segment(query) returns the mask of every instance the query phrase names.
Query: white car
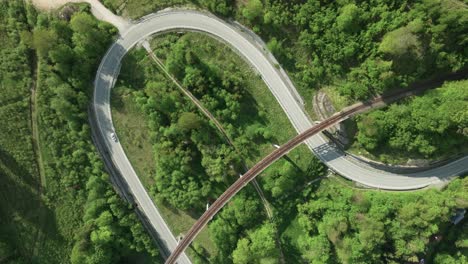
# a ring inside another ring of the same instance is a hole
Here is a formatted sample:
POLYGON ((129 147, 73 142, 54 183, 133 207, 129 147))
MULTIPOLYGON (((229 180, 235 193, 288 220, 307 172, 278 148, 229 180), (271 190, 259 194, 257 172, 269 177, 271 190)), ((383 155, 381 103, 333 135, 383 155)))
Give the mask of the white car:
POLYGON ((117 142, 117 138, 115 134, 116 133, 111 133, 110 135, 111 139, 115 142, 117 142))

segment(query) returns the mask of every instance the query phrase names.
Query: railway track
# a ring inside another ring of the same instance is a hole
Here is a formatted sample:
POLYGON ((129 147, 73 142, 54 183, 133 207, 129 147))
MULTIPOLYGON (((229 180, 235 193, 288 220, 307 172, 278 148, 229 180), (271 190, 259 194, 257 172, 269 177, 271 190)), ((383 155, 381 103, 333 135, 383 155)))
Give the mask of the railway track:
POLYGON ((355 104, 346 108, 299 134, 272 152, 255 165, 225 191, 198 220, 190 229, 174 250, 165 263, 170 264, 176 263, 178 257, 190 244, 198 234, 224 205, 245 186, 257 176, 277 160, 314 135, 328 128, 329 128, 350 117, 370 109, 386 106, 389 103, 411 96, 421 93, 432 88, 440 86, 444 81, 461 79, 467 76, 467 70, 447 75, 441 78, 415 84, 411 90, 399 90, 387 95, 376 97, 372 100, 355 104))
POLYGON ((255 165, 233 184, 226 190, 196 222, 191 228, 180 242, 169 258, 166 260, 166 264, 170 264, 175 263, 178 257, 190 244, 198 234, 214 216, 229 200, 258 175, 276 161, 309 138, 310 137, 354 115, 383 102, 385 98, 379 97, 368 103, 359 103, 342 111, 335 114, 329 118, 319 123, 293 138, 272 152, 255 165))

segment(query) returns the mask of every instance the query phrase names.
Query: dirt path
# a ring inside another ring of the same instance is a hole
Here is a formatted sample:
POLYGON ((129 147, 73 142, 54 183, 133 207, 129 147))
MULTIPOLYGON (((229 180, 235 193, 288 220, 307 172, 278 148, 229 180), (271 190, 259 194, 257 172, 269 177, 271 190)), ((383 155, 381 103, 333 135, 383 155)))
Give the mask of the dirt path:
MULTIPOLYGON (((39 69, 39 62, 36 61, 34 70, 33 75, 33 82, 31 86, 30 105, 30 123, 32 135, 32 141, 33 151, 35 155, 39 174, 40 174, 41 189, 45 187, 46 185, 45 170, 43 164, 42 154, 40 144, 40 138, 38 128, 38 119, 37 96, 38 73, 39 69)), ((42 193, 42 190, 39 191, 42 193)))
MULTIPOLYGON (((39 61, 35 55, 32 60, 31 69, 32 67, 32 79, 30 91, 30 113, 29 113, 31 132, 31 143, 38 174, 39 174, 39 181, 37 187, 38 194, 42 195, 46 186, 46 182, 45 171, 42 158, 40 144, 40 139, 38 127, 38 120, 37 97, 37 90, 39 71, 39 61)), ((37 217, 39 225, 43 228, 37 230, 36 234, 36 238, 34 246, 32 250, 32 256, 36 256, 39 254, 38 251, 45 238, 42 229, 46 229, 47 223, 47 211, 41 201, 38 205, 39 208, 37 217)))
POLYGON ((37 7, 37 8, 41 10, 48 11, 59 8, 65 4, 70 3, 74 3, 85 2, 90 4, 92 13, 97 19, 108 22, 118 28, 119 32, 122 33, 126 31, 131 25, 130 21, 123 18, 114 14, 103 5, 100 1, 96 0, 31 0, 33 5, 37 7))

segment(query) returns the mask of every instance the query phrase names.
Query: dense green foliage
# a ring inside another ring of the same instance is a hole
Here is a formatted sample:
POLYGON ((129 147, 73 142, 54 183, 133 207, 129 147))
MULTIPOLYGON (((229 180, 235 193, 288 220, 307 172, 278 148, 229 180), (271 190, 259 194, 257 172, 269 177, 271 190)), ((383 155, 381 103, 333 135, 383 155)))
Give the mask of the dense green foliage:
MULTIPOLYGON (((211 262, 218 263, 230 263, 234 261, 234 263, 247 263, 239 258, 248 256, 243 256, 245 250, 250 251, 250 244, 255 238, 252 239, 251 234, 258 231, 266 224, 268 229, 275 229, 268 223, 262 224, 262 220, 266 218, 262 212, 262 206, 258 199, 249 198, 242 193, 233 199, 209 225, 209 230, 213 240, 218 249, 218 255, 211 262), (245 237, 246 232, 249 234, 245 237), (244 239, 240 237, 245 236, 244 239), (243 242, 240 240, 246 240, 243 242)), ((255 243, 262 243, 262 241, 254 242, 255 243)), ((258 252, 259 255, 264 253, 258 252)), ((270 234, 270 239, 273 239, 270 234)), ((274 253, 271 257, 274 257, 274 253)), ((269 257, 264 255, 263 257, 269 257)), ((257 256, 261 258, 262 256, 257 256)))
POLYGON ((61 245, 62 240, 54 234, 55 230, 52 223, 54 219, 53 215, 45 206, 41 198, 41 181, 35 158, 32 141, 32 133, 30 125, 30 90, 33 83, 33 75, 32 68, 35 63, 32 55, 25 44, 27 40, 22 32, 29 32, 35 21, 27 20, 34 15, 34 10, 30 6, 25 7, 21 1, 0 1, 0 133, 0 263, 30 263, 34 260, 44 262, 49 257, 59 260, 63 254, 61 245))
MULTIPOLYGON (((179 91, 142 50, 134 50, 125 58, 117 87, 119 98, 114 99, 113 104, 117 111, 128 97, 132 98, 141 109, 147 121, 155 158, 154 172, 148 171, 152 179, 149 186, 154 196, 165 201, 175 208, 187 210, 198 215, 205 207, 206 201, 216 197, 243 172, 242 162, 253 164, 273 149, 272 142, 284 142, 295 133, 276 101, 262 82, 241 59, 226 46, 209 37, 199 34, 190 33, 180 36, 172 34, 156 37, 152 42, 155 47, 154 51, 165 63, 168 70, 178 78, 183 86, 188 88, 214 115, 222 123, 237 149, 230 147, 187 97, 179 91), (281 131, 274 134, 269 131, 281 131)), ((257 253, 251 255, 251 262, 278 262, 278 254, 257 252, 264 238, 268 237, 274 242, 264 246, 277 253, 276 236, 277 228, 265 220, 259 200, 253 198, 253 189, 248 189, 237 196, 210 226, 211 239, 217 248, 217 253, 208 255, 201 244, 196 244, 193 249, 200 255, 216 263, 244 263, 240 256, 248 251, 257 253)), ((278 161, 259 178, 268 197, 279 198, 297 190, 309 180, 317 176, 315 167, 324 168, 303 146, 289 154, 287 159, 278 161)), ((122 141, 124 146, 131 143, 122 141)))
POLYGON ((468 56, 466 48, 467 42, 466 33, 468 29, 466 6, 463 2, 448 0, 433 0, 409 2, 405 0, 339 1, 320 1, 252 0, 239 2, 228 0, 167 0, 155 1, 133 0, 108 0, 103 2, 117 12, 136 18, 167 6, 190 4, 206 9, 223 16, 232 16, 251 27, 265 39, 274 43, 276 47, 273 51, 285 68, 290 72, 305 95, 312 89, 331 84, 337 85, 340 93, 353 100, 367 98, 372 95, 381 93, 393 88, 404 87, 416 80, 447 71, 456 71, 466 66, 468 56))
MULTIPOLYGON (((154 147, 154 152, 156 156, 156 166, 155 183, 153 191, 177 208, 185 209, 192 208, 203 208, 208 197, 215 198, 218 193, 213 192, 225 179, 236 175, 233 169, 230 169, 230 165, 236 166, 238 162, 233 149, 229 147, 205 119, 198 115, 196 108, 185 100, 183 95, 178 92, 170 82, 164 82, 165 78, 161 74, 154 72, 155 66, 153 66, 153 71, 150 75, 153 80, 147 82, 144 91, 139 91, 136 98, 137 102, 149 118, 149 127, 155 142, 154 147)), ((133 84, 126 84, 131 88, 133 84)))
POLYGON ((103 4, 116 13, 123 14, 132 18, 137 19, 148 13, 152 11, 159 10, 167 7, 180 6, 185 6, 189 5, 194 7, 198 7, 202 8, 207 9, 215 13, 225 16, 232 14, 233 10, 234 0, 150 0, 102 0, 103 4))
POLYGON ((1 48, 0 85, 2 96, 0 103, 0 116, 2 124, 0 144, 0 174, 2 179, 0 215, 0 262, 17 263, 115 263, 122 257, 141 252, 157 255, 153 242, 143 228, 130 206, 122 201, 113 189, 91 140, 87 116, 87 109, 92 82, 100 58, 110 43, 115 30, 112 26, 99 22, 90 15, 86 5, 70 7, 73 14, 70 21, 60 19, 54 14, 37 14, 29 5, 25 7, 23 1, 1 1, 0 6, 0 28, 1 48), (31 77, 31 69, 35 67, 34 52, 38 55, 37 91, 37 106, 39 110, 39 128, 44 162, 46 186, 41 188, 38 169, 32 147, 29 108, 31 77))
MULTIPOLYGON (((468 178, 454 180, 445 191, 432 190, 410 193, 385 193, 373 191, 362 191, 349 189, 330 181, 324 182, 320 187, 304 192, 304 202, 298 206, 299 212, 297 217, 300 225, 305 231, 298 239, 298 245, 302 253, 302 257, 311 263, 396 263, 417 262, 422 258, 426 258, 435 244, 433 235, 441 234, 447 226, 452 225, 449 221, 456 207, 466 207, 468 203, 467 189, 468 185, 468 178)), ((450 262, 449 259, 467 259, 459 253, 446 259, 441 255, 436 257, 436 263, 463 263, 461 262, 450 262)), ((466 248, 461 237, 458 243, 459 248, 466 248)), ((453 228, 454 232, 460 232, 461 225, 453 228)))
MULTIPOLYGON (((348 101, 364 99, 439 73, 456 71, 465 68, 468 56, 466 47, 467 15, 463 2, 448 0, 407 1, 403 0, 381 1, 281 1, 268 0, 236 1, 177 1, 109 0, 104 2, 118 12, 135 18, 170 5, 192 4, 203 7, 223 16, 232 16, 253 29, 268 41, 268 47, 290 73, 307 101, 312 90, 328 85, 334 86, 348 101), (206 3, 224 7, 219 11, 206 3)), ((246 263, 274 262, 277 258, 271 253, 273 230, 281 231, 288 222, 287 218, 297 213, 301 230, 308 230, 301 233, 297 248, 302 254, 298 262, 306 260, 315 263, 398 263, 417 260, 425 255, 430 247, 429 240, 432 235, 442 230, 455 205, 451 197, 466 193, 466 184, 456 180, 445 192, 432 191, 398 196, 386 193, 354 191, 327 184, 319 188, 317 194, 306 191, 298 213, 293 200, 297 201, 299 183, 294 181, 304 176, 305 172, 286 162, 270 168, 268 176, 261 179, 270 197, 275 198, 277 227, 257 219, 249 220, 258 224, 254 227, 239 224, 233 209, 225 208, 210 226, 213 238, 220 245, 219 254, 225 262, 246 263)), ((460 101, 456 98, 461 92, 446 93, 445 104, 456 103, 457 107, 448 111, 436 97, 423 99, 419 103, 406 107, 401 125, 395 117, 394 132, 405 134, 395 144, 401 152, 407 146, 414 153, 429 155, 456 145, 467 145, 464 130, 466 117, 452 114, 460 110, 460 101), (422 111, 427 104, 438 110, 447 111, 438 115, 434 122, 422 111), (456 134, 454 141, 440 138, 443 132, 456 134), (417 115, 417 120, 409 121, 408 116, 417 115)), ((239 113, 235 104, 222 101, 238 91, 223 82, 222 74, 212 74, 214 68, 186 49, 189 45, 180 42, 158 55, 166 58, 166 66, 227 125, 230 134, 237 138, 236 128, 242 127, 242 122, 236 123, 239 113), (224 114, 218 104, 232 112, 224 114)), ((152 107, 146 114, 159 113, 155 108, 164 108, 163 128, 156 135, 156 143, 164 136, 167 144, 174 144, 166 139, 176 131, 185 136, 184 143, 193 144, 193 131, 206 128, 194 109, 177 110, 175 116, 167 114, 169 110, 180 109, 178 95, 164 96, 152 101, 152 95, 148 93, 148 84, 141 83, 139 88, 145 87, 145 105, 152 107)), ((434 258, 438 261, 463 261, 462 253, 447 250, 434 258)), ((187 161, 198 163, 204 155, 197 145, 198 162, 192 155, 187 161)), ((188 171, 192 173, 200 168, 208 175, 205 165, 201 162, 188 171)), ((323 167, 312 165, 312 171, 317 175, 324 175, 323 167)), ((164 91, 170 84, 162 85, 153 85, 164 91)), ((163 187, 179 187, 179 181, 163 187)), ((250 136, 260 134, 265 140, 265 134, 254 131, 250 136)), ((249 135, 247 128, 238 135, 249 135)), ((245 155, 249 155, 249 149, 241 148, 245 155)), ((165 153, 156 145, 156 153, 165 153)), ((245 98, 245 94, 239 93, 238 99, 245 98)), ((190 174, 191 180, 197 179, 190 174)))
POLYGON ((439 264, 449 264, 468 263, 468 233, 463 231, 468 229, 468 223, 465 219, 464 221, 456 225, 449 228, 449 230, 440 245, 437 245, 435 248, 434 263, 439 264))
POLYGON ((236 263, 277 263, 278 255, 278 251, 276 248, 275 233, 276 231, 274 225, 270 223, 266 223, 259 228, 253 231, 249 232, 247 237, 240 239, 237 243, 236 249, 233 253, 233 262, 236 263))
MULTIPOLYGON (((90 140, 87 111, 91 85, 98 62, 110 42, 115 29, 94 19, 84 6, 76 7, 69 21, 45 14, 37 15, 34 9, 20 1, 1 1, 0 6, 0 123, 4 124, 0 130, 0 173, 2 184, 0 190, 0 262, 25 263, 115 263, 136 252, 158 253, 130 206, 117 196, 90 140), (29 105, 35 55, 38 59, 38 107, 47 186, 42 188, 31 140, 29 105)), ((466 11, 454 1, 427 1, 411 4, 406 1, 372 1, 363 3, 351 1, 308 2, 251 0, 234 7, 235 1, 211 0, 189 1, 131 1, 126 1, 126 7, 135 12, 190 2, 219 14, 236 16, 270 40, 268 46, 288 68, 302 87, 317 86, 345 79, 349 82, 339 87, 341 93, 352 99, 361 99, 442 71, 456 71, 466 65, 466 11)), ((216 263, 277 263, 279 258, 277 235, 289 221, 288 217, 296 212, 299 224, 306 232, 300 235, 297 244, 303 259, 312 263, 398 263, 417 260, 426 256, 435 245, 430 238, 444 231, 454 208, 467 206, 467 179, 456 180, 443 192, 434 190, 404 195, 357 191, 326 183, 316 189, 299 190, 308 178, 325 175, 324 167, 316 160, 295 160, 282 160, 269 169, 261 180, 269 198, 274 198, 276 224, 266 221, 262 206, 250 188, 236 196, 210 225, 210 232, 219 252, 209 260, 216 263), (301 195, 303 199, 298 207, 291 201, 301 195)), ((136 67, 121 84, 135 91, 136 101, 148 118, 157 163, 153 193, 178 208, 200 211, 208 199, 216 197, 241 171, 241 158, 254 163, 264 152, 257 147, 281 141, 272 131, 265 107, 258 104, 244 87, 250 85, 244 80, 255 77, 240 71, 236 63, 226 63, 221 67, 203 59, 192 38, 170 37, 159 46, 158 55, 164 57, 167 68, 209 108, 223 124, 235 142, 238 152, 224 142, 213 127, 173 86, 163 75, 151 67, 136 67)), ((370 151, 384 147, 430 157, 436 153, 464 147, 467 143, 467 81, 447 84, 443 88, 385 111, 376 111, 360 119, 358 141, 370 151)), ((434 263, 466 263, 466 234, 451 226, 445 241, 434 256, 434 263)), ((125 2, 119 0, 104 0, 117 11, 125 2)), ((203 248, 194 245, 194 250, 202 256, 198 261, 204 261, 203 248)), ((207 51, 220 48, 204 42, 207 51)), ((136 53, 133 59, 142 60, 144 53, 136 53)))
POLYGON ((379 94, 393 88, 405 86, 415 80, 445 71, 455 71, 461 69, 467 63, 466 38, 467 23, 465 23, 468 13, 452 1, 419 1, 412 3, 405 1, 375 1, 308 1, 302 4, 286 1, 267 1, 263 21, 265 29, 261 28, 259 32, 268 39, 276 36, 283 44, 282 54, 277 54, 280 60, 285 56, 291 60, 291 66, 284 62, 288 69, 294 73, 296 81, 303 87, 315 87, 336 82, 344 78, 347 82, 337 88, 341 93, 351 99, 363 99, 375 94, 379 94), (288 35, 278 38, 278 32, 284 33, 288 35))
MULTIPOLYGON (((428 158, 445 153, 458 153, 466 150, 468 143, 468 81, 447 82, 440 88, 428 92, 422 96, 410 99, 406 102, 391 105, 387 109, 374 111, 358 118, 357 128, 358 126, 357 142, 369 151, 378 152, 384 150, 393 153, 404 153, 405 157, 411 154, 428 158)), ((386 152, 380 156, 385 159, 386 152)))
MULTIPOLYGON (((272 117, 265 114, 266 108, 254 100, 248 89, 258 89, 246 80, 253 79, 262 81, 249 70, 245 71, 237 65, 242 62, 239 57, 235 56, 236 63, 226 57, 226 53, 233 54, 226 47, 207 37, 194 34, 187 34, 180 38, 174 35, 159 38, 155 42, 159 46, 155 51, 165 62, 168 70, 180 80, 183 86, 188 88, 214 115, 222 123, 237 149, 231 148, 187 97, 180 92, 157 68, 153 62, 144 59, 144 51, 135 51, 125 60, 122 72, 122 79, 119 84, 129 90, 138 89, 133 93, 136 101, 148 118, 153 141, 156 164, 153 191, 157 196, 164 199, 177 208, 183 209, 194 208, 203 208, 207 198, 215 198, 224 187, 243 172, 241 159, 254 163, 264 154, 263 147, 267 151, 272 151, 271 143, 285 140, 293 133, 286 122, 288 135, 273 136, 272 117), (215 57, 211 50, 217 50, 215 57)), ((300 172, 301 168, 282 161, 279 166, 284 166, 283 170, 277 173, 273 169, 264 177, 266 190, 274 192, 275 197, 292 189, 306 179, 306 175, 296 178, 294 172, 300 172)), ((307 165, 308 157, 302 157, 300 166, 307 165)))

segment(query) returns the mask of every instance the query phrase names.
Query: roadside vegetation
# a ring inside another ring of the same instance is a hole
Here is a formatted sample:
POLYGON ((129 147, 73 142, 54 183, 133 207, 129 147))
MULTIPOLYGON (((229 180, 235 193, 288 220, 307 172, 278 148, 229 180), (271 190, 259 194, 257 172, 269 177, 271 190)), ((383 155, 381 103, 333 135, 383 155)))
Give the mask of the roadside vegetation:
POLYGON ((29 6, 25 7, 21 1, 0 1, 0 8, 0 127, 0 263, 30 263, 34 260, 38 261, 45 261, 48 257, 56 259, 62 259, 64 253, 62 244, 64 240, 56 233, 54 213, 46 207, 42 198, 41 180, 32 145, 32 133, 30 123, 30 90, 34 83, 33 68, 35 64, 33 54, 28 48, 23 32, 29 32, 34 25, 30 18, 34 16, 34 10, 29 6))
MULTIPOLYGON (((91 141, 88 112, 93 80, 100 60, 116 34, 116 28, 97 20, 90 14, 88 5, 70 5, 55 13, 38 13, 22 0, 0 1, 0 181, 0 263, 157 263, 161 261, 157 249, 134 212, 134 208, 118 196, 91 141), (38 164, 32 142, 30 103, 32 86, 36 87, 42 164, 38 164)), ((167 69, 213 113, 234 140, 235 148, 228 145, 214 127, 154 64, 143 49, 136 49, 126 56, 113 98, 113 113, 122 145, 175 235, 185 232, 195 220, 243 171, 243 162, 250 166, 296 133, 260 77, 238 56, 223 44, 203 35, 188 33, 159 36, 152 41, 152 47, 167 69)), ((395 193, 354 189, 334 178, 311 182, 327 175, 326 168, 302 145, 268 169, 258 179, 273 208, 273 220, 268 219, 254 188, 247 186, 216 216, 191 247, 190 254, 196 263, 281 263, 282 258, 291 263, 394 263, 417 262, 423 258, 428 262, 447 264, 467 262, 466 219, 454 227, 449 220, 456 208, 468 208, 468 181, 466 177, 454 180, 443 190, 425 190, 409 193, 395 193)), ((291 75, 309 105, 314 91, 325 87, 347 102, 365 99, 440 73, 457 71, 467 66, 466 4, 455 0, 395 1, 333 1, 131 0, 102 0, 114 11, 135 18, 167 6, 188 4, 207 9, 221 16, 233 17, 250 27, 268 41, 268 47, 291 75)), ((458 151, 466 152, 467 139, 466 122, 467 81, 450 83, 421 97, 358 117, 357 143, 383 160, 399 159, 381 153, 385 150, 430 158, 458 151)))
MULTIPOLYGON (((464 28, 463 21, 465 15, 454 1, 428 1, 410 4, 405 1, 374 1, 356 4, 340 1, 298 3, 289 1, 158 1, 146 2, 131 0, 125 2, 104 1, 118 13, 136 18, 171 5, 194 6, 209 10, 222 16, 233 17, 250 27, 268 41, 267 45, 291 76, 310 108, 312 95, 319 89, 332 90, 332 98, 338 98, 341 106, 395 89, 403 88, 418 80, 432 77, 436 74, 459 71, 465 67, 466 61, 463 36, 456 32, 464 28), (222 5, 221 11, 215 9, 222 5)), ((236 71, 243 72, 242 62, 228 63, 226 68, 221 62, 229 54, 222 45, 209 45, 203 36, 173 34, 155 38, 152 45, 157 56, 163 60, 167 68, 186 87, 220 120, 242 151, 237 153, 225 145, 216 131, 197 110, 166 78, 152 63, 143 50, 134 51, 126 59, 117 91, 143 112, 148 120, 149 136, 142 141, 134 139, 141 147, 148 139, 152 144, 155 167, 147 167, 148 183, 155 199, 163 200, 169 207, 190 208, 187 213, 197 217, 202 210, 193 213, 193 208, 202 208, 204 203, 224 190, 228 179, 234 179, 239 166, 228 166, 239 162, 240 156, 251 164, 264 153, 261 146, 265 144, 265 151, 271 151, 269 133, 278 137, 285 130, 274 126, 262 133, 252 133, 250 119, 262 120, 261 106, 246 119, 242 117, 245 98, 252 96, 257 103, 268 95, 256 96, 249 86, 235 80, 261 80, 254 77, 237 79, 236 71), (241 139, 253 135, 257 137, 244 142, 255 142, 256 146, 251 150, 241 139), (215 167, 206 154, 224 158, 215 167), (183 191, 184 199, 179 203, 174 191, 183 191), (245 94, 237 86, 245 88, 251 94, 245 94), (206 146, 215 146, 207 153, 206 146)), ((315 183, 308 187, 305 180, 327 175, 323 165, 313 160, 297 168, 290 162, 277 162, 259 178, 274 209, 274 223, 265 222, 265 217, 239 218, 248 217, 261 208, 250 188, 236 198, 209 225, 209 239, 217 247, 216 252, 206 251, 205 241, 197 241, 192 248, 215 264, 222 258, 225 262, 242 263, 275 263, 280 261, 278 246, 272 237, 278 235, 286 261, 320 263, 351 263, 369 255, 378 263, 416 261, 423 257, 432 258, 430 239, 437 232, 443 233, 455 206, 466 207, 465 203, 450 204, 445 207, 443 215, 426 217, 416 212, 417 216, 427 220, 420 230, 413 226, 391 227, 390 221, 401 225, 407 217, 399 212, 400 206, 415 198, 415 206, 424 207, 425 202, 419 202, 427 193, 440 210, 452 192, 422 191, 404 198, 385 192, 369 192, 368 204, 375 202, 378 207, 388 202, 388 222, 384 223, 384 245, 368 243, 364 248, 356 248, 356 256, 350 245, 355 242, 367 243, 367 234, 359 235, 367 223, 364 219, 354 219, 358 214, 344 212, 347 227, 330 236, 324 230, 320 235, 307 231, 320 223, 321 218, 304 209, 317 198, 312 195, 315 183), (415 247, 403 249, 401 243, 407 240, 414 241, 415 247), (312 246, 322 245, 324 251, 313 253, 312 246), (327 255, 329 251, 329 259, 318 259, 314 257, 327 255), (237 204, 249 205, 239 209, 237 204)), ((324 191, 329 185, 344 203, 343 208, 350 208, 348 194, 354 190, 327 182, 323 185, 323 196, 334 200, 334 193, 324 191)), ((334 202, 323 202, 318 210, 330 220, 327 231, 333 229, 334 202)), ((450 252, 458 261, 465 253, 460 245, 460 250, 450 252)), ((265 118, 278 123, 280 114, 273 114, 265 118)), ((276 103, 273 99, 264 112, 268 115, 276 103)), ((467 189, 464 182, 457 190, 457 195, 467 189)), ((446 101, 457 101, 456 95, 450 94, 446 101)), ((412 138, 422 131, 409 130, 412 138)), ((436 263, 443 263, 440 255, 436 255, 436 263)), ((448 149, 437 145, 437 150, 448 149)), ((136 147, 126 146, 126 150, 136 147)))
POLYGON ((160 0, 154 0, 150 1, 144 0, 102 0, 103 4, 115 13, 133 19, 138 19, 145 15, 168 7, 187 6, 194 8, 203 8, 220 15, 227 16, 232 14, 233 9, 232 7, 235 1, 231 0, 160 0))
POLYGON ((357 122, 357 132, 355 143, 351 147, 356 152, 365 149, 368 156, 375 157, 385 162, 404 162, 410 158, 417 159, 442 159, 468 152, 468 81, 446 82, 442 87, 427 92, 423 95, 399 103, 393 104, 385 109, 375 111, 355 118, 357 122))
MULTIPOLYGON (((151 41, 155 53, 165 64, 167 69, 210 110, 221 123, 233 141, 236 148, 229 146, 215 128, 160 70, 142 48, 131 51, 124 60, 113 101, 113 110, 117 132, 126 136, 120 139, 127 152, 134 153, 146 149, 146 155, 153 155, 154 159, 134 159, 129 155, 134 165, 147 167, 143 171, 147 187, 158 202, 170 207, 184 210, 195 219, 204 211, 206 204, 215 199, 244 171, 242 163, 252 165, 275 148, 271 144, 283 144, 296 133, 274 98, 259 76, 236 54, 226 45, 202 34, 188 33, 183 35, 171 34, 156 37, 151 41), (145 116, 148 135, 134 138, 132 130, 139 130, 137 123, 130 121, 139 117, 125 117, 130 113, 145 116), (143 160, 154 163, 145 166, 143 160), (152 144, 152 150, 145 145, 152 144), (134 112, 135 107, 140 113, 134 112)), ((276 223, 267 222, 262 204, 250 186, 233 200, 220 217, 214 220, 209 229, 210 239, 217 248, 215 253, 204 254, 205 241, 197 241, 194 250, 208 259, 208 254, 213 262, 250 255, 252 260, 265 258, 277 263, 279 258, 276 239, 276 223), (268 237, 273 243, 269 245, 271 252, 257 252, 255 244, 268 237), (237 244, 238 238, 243 238, 242 246, 237 244)), ((303 186, 306 182, 319 176, 312 166, 324 167, 310 153, 305 146, 301 146, 264 173, 260 179, 261 186, 271 200, 281 197, 303 186)), ((178 229, 179 224, 167 221, 172 229, 178 229)))
POLYGON ((2 179, 0 209, 0 263, 115 263, 124 259, 131 261, 136 256, 157 261, 158 252, 130 206, 123 201, 112 188, 109 178, 91 140, 87 111, 94 75, 101 57, 111 42, 116 31, 112 26, 97 21, 90 13, 88 5, 74 5, 65 7, 57 14, 38 13, 22 0, 0 2, 0 37, 2 41, 1 52, 0 84, 1 92, 0 116, 2 125, 0 143, 0 175, 2 179), (46 185, 42 187, 31 143, 30 88, 36 84, 39 127, 43 157, 46 185), (32 79, 32 71, 37 61, 37 80, 32 79))
POLYGON ((330 84, 351 100, 358 100, 396 88, 402 88, 417 80, 445 72, 461 70, 467 64, 466 43, 466 28, 467 6, 462 1, 446 0, 438 1, 434 0, 410 2, 402 0, 384 1, 380 0, 364 1, 312 1, 256 0, 244 1, 220 0, 164 0, 156 1, 134 0, 105 0, 105 4, 117 13, 127 15, 134 19, 169 6, 186 6, 187 4, 209 10, 219 15, 232 17, 249 26, 268 41, 268 46, 287 70, 291 73, 302 92, 306 93, 330 84))
MULTIPOLYGON (((106 0, 105 4, 117 13, 136 19, 144 15, 169 6, 186 6, 208 10, 222 17, 231 17, 250 27, 266 41, 269 48, 292 78, 305 101, 307 112, 312 113, 312 95, 321 88, 333 98, 340 98, 335 103, 338 109, 346 102, 345 105, 393 90, 404 88, 417 81, 450 72, 455 72, 465 68, 468 61, 466 30, 467 32, 468 6, 463 1, 453 0, 434 0, 409 2, 404 0, 384 1, 380 0, 364 1, 309 1, 257 0, 242 1, 222 0, 163 0, 155 1, 133 0, 106 0)), ((444 145, 435 146, 440 157, 445 157, 451 154, 444 145)), ((408 131, 411 139, 422 136, 417 130, 408 131)), ((385 162, 390 161, 383 155, 367 155, 385 162)), ((361 123, 360 129, 370 130, 374 129, 361 123)), ((406 162, 399 158, 393 162, 406 162)))
POLYGON ((430 190, 400 193, 353 189, 341 185, 334 178, 323 180, 319 187, 310 187, 303 192, 295 221, 302 231, 295 233, 293 228, 285 232, 294 235, 289 238, 299 253, 299 258, 309 263, 419 263, 420 259, 425 259, 426 263, 465 263, 467 259, 466 235, 464 231, 466 227, 466 220, 455 226, 449 220, 454 214, 456 208, 465 208, 468 204, 468 196, 466 191, 468 187, 468 178, 456 179, 450 183, 444 191, 430 190), (457 237, 456 232, 461 233, 457 237))

